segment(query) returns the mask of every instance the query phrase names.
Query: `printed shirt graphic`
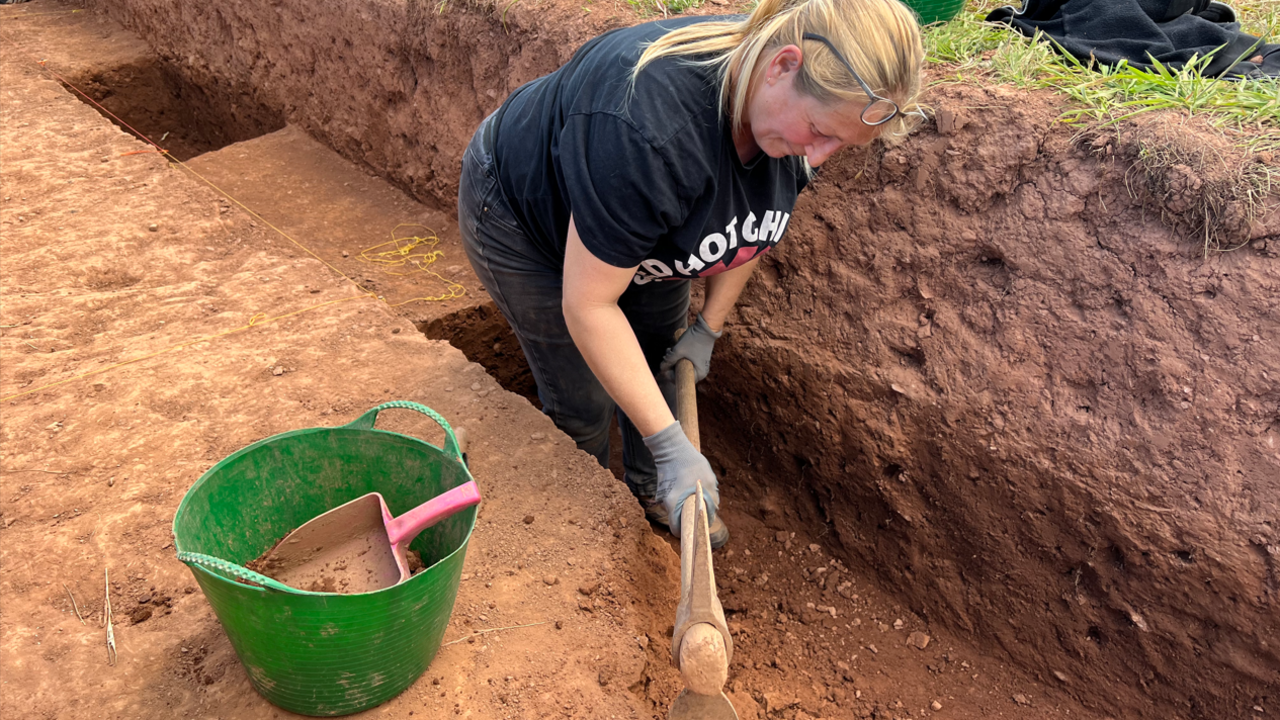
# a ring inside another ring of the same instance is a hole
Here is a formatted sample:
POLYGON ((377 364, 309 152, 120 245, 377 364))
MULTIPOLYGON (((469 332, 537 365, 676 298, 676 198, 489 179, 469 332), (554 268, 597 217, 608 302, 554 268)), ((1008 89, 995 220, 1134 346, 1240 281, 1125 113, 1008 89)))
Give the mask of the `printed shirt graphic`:
POLYGON ((549 260, 562 263, 570 215, 586 248, 597 258, 616 267, 637 267, 634 283, 709 276, 742 265, 775 246, 786 231, 797 196, 809 181, 802 157, 771 158, 762 154, 743 164, 736 151, 728 119, 720 114, 718 81, 714 69, 693 65, 685 58, 662 58, 646 66, 632 88, 629 77, 642 48, 673 28, 717 18, 677 18, 612 31, 586 43, 564 67, 517 90, 500 111, 495 156, 499 182, 522 229, 549 260))
MULTIPOLYGON (((750 212, 741 221, 737 216, 730 220, 721 231, 707 234, 687 256, 677 246, 674 253, 656 252, 641 262, 633 281, 638 284, 667 279, 686 279, 714 275, 740 266, 771 249, 781 239, 791 214, 782 210, 766 210, 758 221, 755 212, 750 212)), ((665 244, 654 248, 659 251, 666 249, 665 244)))

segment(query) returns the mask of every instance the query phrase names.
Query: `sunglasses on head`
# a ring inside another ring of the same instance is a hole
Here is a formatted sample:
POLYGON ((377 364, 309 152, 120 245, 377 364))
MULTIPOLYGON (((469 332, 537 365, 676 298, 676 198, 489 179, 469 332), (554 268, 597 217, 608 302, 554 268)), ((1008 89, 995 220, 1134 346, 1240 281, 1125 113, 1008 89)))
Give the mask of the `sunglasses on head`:
POLYGON ((861 121, 868 126, 877 126, 888 122, 894 118, 900 113, 900 109, 894 101, 876 94, 854 69, 847 60, 828 39, 818 34, 806 32, 801 36, 805 40, 811 40, 823 43, 849 72, 870 100, 869 104, 864 108, 861 114, 861 121))

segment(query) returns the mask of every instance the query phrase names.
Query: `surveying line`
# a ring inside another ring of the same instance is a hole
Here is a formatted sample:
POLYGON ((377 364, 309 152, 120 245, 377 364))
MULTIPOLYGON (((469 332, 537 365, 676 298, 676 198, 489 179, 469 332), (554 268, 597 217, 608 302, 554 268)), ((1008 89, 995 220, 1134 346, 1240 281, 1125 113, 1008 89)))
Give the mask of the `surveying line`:
POLYGON ((49 384, 0 398, 0 402, 6 402, 30 394, 46 390, 97 375, 203 342, 208 342, 253 328, 262 327, 277 321, 302 314, 326 306, 346 302, 352 300, 372 298, 372 293, 363 295, 356 295, 320 303, 275 317, 266 317, 265 313, 259 313, 252 316, 247 324, 223 332, 184 342, 165 349, 49 384))
POLYGON ((49 68, 44 60, 38 61, 40 68, 83 97, 93 105, 128 129, 138 137, 155 148, 157 152, 204 182, 218 193, 319 261, 335 273, 354 285, 360 290, 374 297, 389 307, 396 307, 419 300, 430 302, 434 302, 457 298, 465 295, 465 287, 455 281, 447 280, 436 272, 423 267, 423 271, 429 273, 443 282, 451 289, 446 295, 413 298, 394 304, 387 302, 383 297, 363 286, 297 240, 270 222, 189 166, 185 164, 155 142, 111 112, 56 72, 49 68))
MULTIPOLYGON (((465 287, 416 262, 419 269, 432 275, 449 286, 449 293, 441 296, 413 298, 393 304, 374 291, 368 289, 282 230, 201 175, 97 102, 73 84, 48 67, 45 60, 38 60, 39 67, 126 128, 140 139, 154 147, 156 152, 197 177, 221 195, 270 228, 356 287, 363 294, 317 304, 284 315, 268 318, 262 313, 255 314, 246 325, 223 332, 178 344, 163 350, 4 397, 0 397, 0 402, 5 402, 34 393, 54 388, 152 358, 193 345, 214 340, 301 314, 325 306, 362 298, 373 299, 390 308, 421 300, 431 302, 453 299, 466 295, 465 287)), ((401 240, 425 240, 425 238, 397 238, 393 228, 391 241, 396 244, 401 240)), ((434 251, 429 256, 428 265, 444 254, 434 251)), ((120 156, 153 152, 145 150, 124 153, 120 156)), ((431 232, 437 244, 440 240, 431 232)))

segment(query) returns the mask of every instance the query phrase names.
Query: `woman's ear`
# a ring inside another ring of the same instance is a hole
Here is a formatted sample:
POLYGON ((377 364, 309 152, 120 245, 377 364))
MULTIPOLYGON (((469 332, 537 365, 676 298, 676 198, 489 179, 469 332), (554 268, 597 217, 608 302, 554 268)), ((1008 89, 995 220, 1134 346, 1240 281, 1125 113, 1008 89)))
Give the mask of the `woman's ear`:
POLYGON ((766 72, 765 80, 771 83, 780 79, 784 76, 798 71, 803 61, 803 53, 798 46, 791 44, 779 49, 772 58, 766 72))

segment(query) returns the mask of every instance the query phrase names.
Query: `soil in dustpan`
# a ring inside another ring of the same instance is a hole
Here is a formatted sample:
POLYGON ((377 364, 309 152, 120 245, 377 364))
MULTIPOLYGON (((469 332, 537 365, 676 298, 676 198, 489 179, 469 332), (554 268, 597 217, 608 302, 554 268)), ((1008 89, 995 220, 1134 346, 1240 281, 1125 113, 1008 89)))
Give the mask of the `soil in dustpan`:
MULTIPOLYGON (((380 589, 366 573, 356 572, 363 566, 359 558, 371 550, 372 538, 364 538, 360 546, 347 548, 327 562, 309 567, 300 572, 295 572, 287 580, 281 572, 278 558, 273 557, 273 552, 289 533, 288 532, 254 560, 246 564, 247 568, 302 590, 346 594, 356 594, 380 589)), ((406 554, 411 574, 416 574, 426 568, 417 550, 408 550, 406 554)))

